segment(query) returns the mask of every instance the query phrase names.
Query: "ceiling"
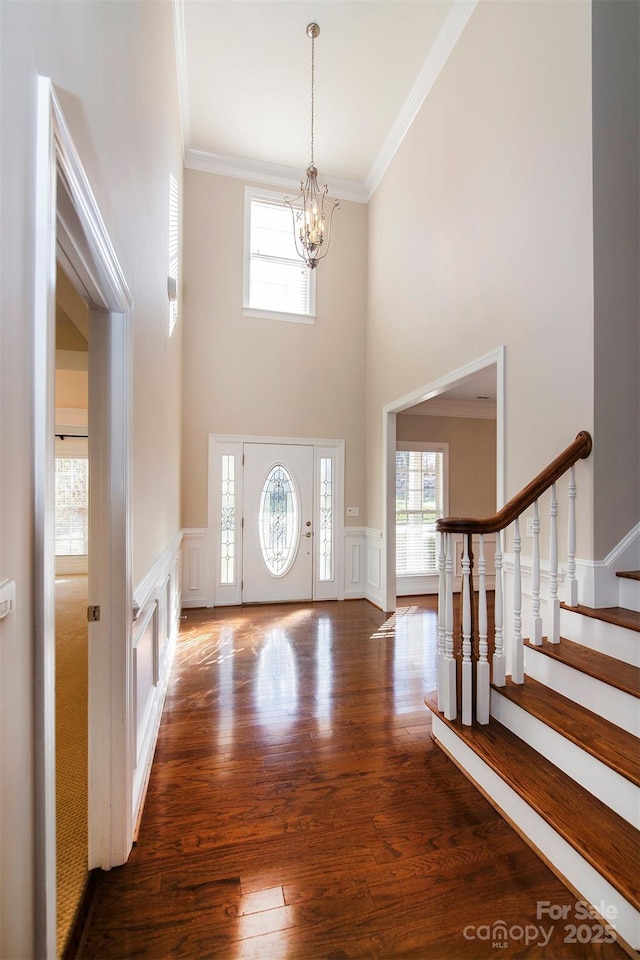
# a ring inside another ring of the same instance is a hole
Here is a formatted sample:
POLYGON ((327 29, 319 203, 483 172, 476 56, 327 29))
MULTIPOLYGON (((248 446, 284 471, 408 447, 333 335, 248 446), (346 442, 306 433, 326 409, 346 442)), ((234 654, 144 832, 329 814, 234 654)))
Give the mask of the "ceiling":
POLYGON ((307 23, 318 22, 321 32, 315 42, 315 162, 334 195, 367 201, 442 68, 475 7, 476 0, 174 0, 179 90, 186 166, 245 178, 253 171, 262 181, 297 185, 310 159, 311 71, 311 41, 306 34, 307 23))

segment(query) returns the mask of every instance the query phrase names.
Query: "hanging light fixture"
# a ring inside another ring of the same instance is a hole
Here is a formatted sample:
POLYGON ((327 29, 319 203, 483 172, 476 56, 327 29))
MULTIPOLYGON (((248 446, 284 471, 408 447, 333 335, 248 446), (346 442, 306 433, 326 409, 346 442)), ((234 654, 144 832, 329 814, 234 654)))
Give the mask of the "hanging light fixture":
POLYGON ((340 201, 328 198, 328 188, 326 183, 320 191, 317 180, 318 172, 314 162, 314 106, 315 84, 315 40, 321 31, 317 23, 309 23, 305 32, 311 39, 311 153, 310 162, 306 170, 306 181, 300 183, 301 193, 293 199, 285 197, 285 204, 290 207, 293 216, 294 238, 297 252, 311 270, 316 267, 319 260, 326 256, 329 248, 332 216, 340 201))

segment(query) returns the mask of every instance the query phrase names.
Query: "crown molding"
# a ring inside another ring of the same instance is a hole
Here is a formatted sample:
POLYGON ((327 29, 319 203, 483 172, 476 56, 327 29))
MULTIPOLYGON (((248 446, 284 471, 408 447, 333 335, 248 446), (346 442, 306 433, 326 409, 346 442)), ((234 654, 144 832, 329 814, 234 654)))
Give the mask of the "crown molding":
POLYGON ((479 0, 454 0, 452 8, 431 48, 417 80, 384 142, 365 180, 365 187, 368 200, 372 196, 419 111, 462 33, 479 0))
POLYGON ((176 59, 176 76, 180 122, 181 126, 183 153, 185 159, 190 146, 190 131, 191 125, 189 100, 184 17, 184 0, 173 0, 174 35, 176 59))
MULTIPOLYGON (((362 203, 368 203, 386 171, 462 33, 479 0, 453 0, 452 8, 431 48, 417 80, 374 161, 364 182, 331 177, 331 195, 341 199, 362 203)), ((185 168, 278 186, 298 191, 303 170, 246 158, 212 153, 192 148, 190 133, 191 128, 184 23, 184 0, 173 0, 175 45, 176 49, 176 70, 185 168)))
MULTIPOLYGON (((212 153, 194 149, 187 149, 185 157, 185 167, 191 169, 244 180, 254 181, 286 188, 297 193, 300 189, 301 177, 304 173, 301 169, 233 156, 212 153)), ((360 203, 367 203, 369 199, 363 184, 357 181, 335 178, 331 178, 330 191, 332 197, 360 203)))

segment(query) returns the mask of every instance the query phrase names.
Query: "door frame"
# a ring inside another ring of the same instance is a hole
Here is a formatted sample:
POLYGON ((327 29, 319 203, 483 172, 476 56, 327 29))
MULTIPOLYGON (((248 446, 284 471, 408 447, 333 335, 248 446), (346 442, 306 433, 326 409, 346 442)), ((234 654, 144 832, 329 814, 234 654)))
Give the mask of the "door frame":
MULTIPOLYGON (((336 471, 335 483, 334 528, 334 576, 331 582, 317 580, 317 539, 314 538, 313 589, 313 600, 333 599, 344 600, 344 497, 345 475, 345 441, 333 439, 295 438, 210 434, 208 460, 208 539, 210 551, 210 585, 207 602, 209 606, 224 605, 236 605, 242 602, 240 578, 232 585, 222 585, 219 581, 217 562, 220 550, 220 529, 219 520, 220 484, 218 470, 219 457, 225 453, 238 454, 244 443, 313 446, 314 453, 314 529, 319 530, 318 506, 316 492, 319 485, 319 466, 321 456, 332 456, 336 471)), ((239 547, 236 558, 236 573, 242 570, 242 548, 241 517, 236 515, 236 542, 239 547)), ((238 477, 236 490, 237 502, 242 503, 242 477, 238 477)))
POLYGON ((89 629, 89 867, 108 867, 125 861, 131 845, 131 634, 131 450, 132 298, 50 78, 37 77, 37 136, 34 237, 33 448, 34 543, 33 548, 35 784, 35 940, 37 957, 56 957, 56 912, 55 657, 54 460, 55 388, 55 272, 58 258, 90 307, 90 390, 94 391, 94 404, 90 403, 92 486, 98 492, 89 522, 98 542, 89 549, 97 594, 89 602, 101 606, 101 620, 89 629))
POLYGON ((399 399, 383 406, 383 529, 382 562, 382 593, 385 612, 393 612, 396 608, 396 558, 395 507, 397 414, 421 402, 432 399, 459 383, 463 382, 481 370, 495 365, 497 389, 496 426, 496 510, 504 506, 505 496, 506 412, 505 407, 505 345, 451 372, 399 399))

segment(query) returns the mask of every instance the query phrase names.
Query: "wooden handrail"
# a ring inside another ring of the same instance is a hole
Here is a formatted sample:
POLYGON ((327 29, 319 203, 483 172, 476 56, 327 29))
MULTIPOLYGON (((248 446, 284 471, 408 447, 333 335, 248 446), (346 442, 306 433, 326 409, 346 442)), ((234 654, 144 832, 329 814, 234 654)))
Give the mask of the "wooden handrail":
POLYGON ((498 512, 494 516, 482 519, 466 518, 441 518, 436 523, 436 529, 442 533, 472 533, 483 534, 496 532, 505 528, 525 511, 572 466, 580 459, 585 459, 590 455, 592 448, 592 437, 587 431, 581 431, 567 448, 533 480, 517 494, 498 512))

